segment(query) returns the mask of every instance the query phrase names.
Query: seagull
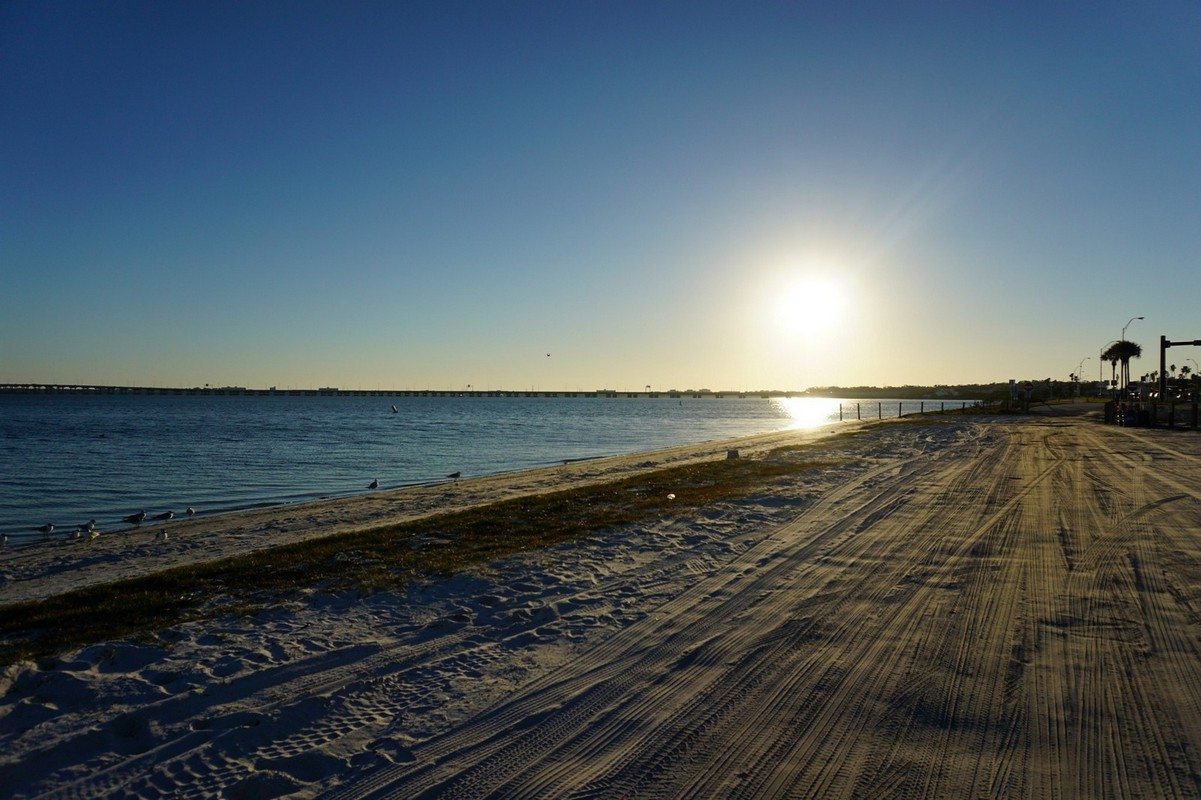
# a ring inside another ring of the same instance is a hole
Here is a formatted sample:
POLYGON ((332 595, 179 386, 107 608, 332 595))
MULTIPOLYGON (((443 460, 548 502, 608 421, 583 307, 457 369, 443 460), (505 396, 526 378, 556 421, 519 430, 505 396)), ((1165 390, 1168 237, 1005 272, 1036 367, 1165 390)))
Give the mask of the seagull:
POLYGON ((144 510, 134 514, 130 515, 124 518, 124 521, 136 525, 140 525, 142 521, 146 518, 147 512, 144 510))
POLYGON ((173 511, 169 510, 167 511, 155 516, 154 519, 159 520, 164 520, 164 521, 172 519, 175 516, 173 511))
POLYGON ((450 474, 445 477, 452 479, 457 482, 457 480, 461 478, 461 471, 457 471, 450 474))
POLYGON ((35 528, 33 530, 40 532, 44 534, 49 534, 55 529, 55 525, 51 523, 46 524, 35 528))
POLYGON ((185 514, 186 513, 188 517, 193 517, 196 513, 196 512, 194 508, 189 506, 186 510, 185 514))
POLYGON ((72 537, 73 540, 78 541, 82 539, 82 535, 84 530, 88 530, 84 526, 80 526, 74 533, 72 537))
POLYGON ((158 531, 155 536, 156 540, 160 539, 164 541, 168 540, 168 534, 165 528, 158 531))
POLYGON ((366 487, 373 490, 378 488, 379 484, 378 480, 374 480, 366 487))
POLYGON ((6 546, 9 538, 7 533, 0 533, 0 547, 6 546))
POLYGON ((100 534, 99 530, 93 530, 89 533, 88 542, 89 544, 98 538, 99 538, 100 534))
POLYGON ((77 532, 89 532, 94 529, 96 525, 96 519, 90 519, 87 523, 81 524, 77 526, 77 532))

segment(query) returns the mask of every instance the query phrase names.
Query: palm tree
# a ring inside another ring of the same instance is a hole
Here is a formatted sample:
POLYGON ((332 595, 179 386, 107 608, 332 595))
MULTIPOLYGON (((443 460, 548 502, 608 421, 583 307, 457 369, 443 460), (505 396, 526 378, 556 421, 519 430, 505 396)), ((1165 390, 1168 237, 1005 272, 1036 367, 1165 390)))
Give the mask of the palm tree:
POLYGON ((1129 383, 1129 361, 1133 358, 1141 357, 1141 347, 1136 343, 1126 340, 1120 340, 1109 346, 1101 356, 1105 360, 1109 360, 1112 364, 1121 362, 1121 385, 1124 389, 1129 383))
POLYGON ((1100 354, 1100 358, 1104 361, 1109 361, 1111 365, 1111 385, 1116 389, 1117 382, 1116 375, 1116 368, 1119 361, 1119 357, 1116 353, 1115 349, 1118 342, 1115 341, 1100 354))

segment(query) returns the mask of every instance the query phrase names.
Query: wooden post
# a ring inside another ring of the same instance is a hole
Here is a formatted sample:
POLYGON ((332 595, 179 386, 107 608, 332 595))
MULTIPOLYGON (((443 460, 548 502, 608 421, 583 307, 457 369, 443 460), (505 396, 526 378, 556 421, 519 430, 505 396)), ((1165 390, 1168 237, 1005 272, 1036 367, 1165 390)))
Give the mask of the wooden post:
POLYGON ((882 419, 882 402, 878 402, 878 419, 882 419))
POLYGON ((920 406, 919 413, 924 415, 924 401, 920 401, 920 406))
POLYGON ((839 419, 841 423, 843 420, 843 406, 840 402, 839 405, 839 419))
POLYGON ((857 402, 856 406, 856 410, 857 420, 861 420, 861 404, 857 402))
POLYGON ((899 401, 898 404, 898 418, 902 417, 903 415, 903 401, 899 401))
POLYGON ((940 401, 940 413, 944 413, 945 411, 945 401, 940 401))

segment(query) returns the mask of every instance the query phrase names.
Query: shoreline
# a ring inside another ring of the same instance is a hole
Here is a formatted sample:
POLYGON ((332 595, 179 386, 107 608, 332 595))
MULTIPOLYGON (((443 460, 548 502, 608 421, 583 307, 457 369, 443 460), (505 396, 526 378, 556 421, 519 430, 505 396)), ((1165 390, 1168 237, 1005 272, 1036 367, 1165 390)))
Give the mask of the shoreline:
POLYGON ((805 429, 790 429, 621 455, 569 460, 553 465, 469 478, 456 482, 444 480, 304 502, 266 506, 104 531, 94 542, 59 539, 0 550, 0 605, 44 598, 76 589, 150 574, 170 568, 214 561, 286 544, 419 519, 445 512, 475 508, 515 497, 603 483, 671 466, 722 458, 730 448, 750 456, 781 446, 813 443, 881 421, 846 422, 805 429), (166 541, 155 539, 160 530, 168 531, 166 541))
MULTIPOLYGON (((131 400, 80 397, 58 402, 49 396, 18 405, 3 427, 14 445, 0 461, 13 473, 0 501, 0 527, 12 548, 64 541, 83 522, 94 517, 102 530, 124 529, 124 517, 143 508, 152 516, 193 506, 204 516, 356 496, 376 477, 388 489, 435 483, 456 469, 474 477, 558 465, 567 460, 614 456, 784 430, 795 424, 836 424, 839 415, 832 401, 806 401, 796 408, 767 400, 663 401, 643 404, 593 400, 566 402, 501 400, 497 404, 451 399, 418 403, 411 414, 392 415, 375 399, 296 401, 283 408, 256 398, 226 398, 227 404, 192 398, 147 398, 147 410, 131 400), (39 532, 49 522, 58 526, 50 536, 39 532)), ((876 404, 864 404, 864 417, 878 417, 876 404)), ((897 413, 899 401, 884 404, 885 417, 897 413)), ((920 403, 905 403, 905 411, 919 411, 920 403)), ((853 403, 846 418, 857 418, 853 403)))

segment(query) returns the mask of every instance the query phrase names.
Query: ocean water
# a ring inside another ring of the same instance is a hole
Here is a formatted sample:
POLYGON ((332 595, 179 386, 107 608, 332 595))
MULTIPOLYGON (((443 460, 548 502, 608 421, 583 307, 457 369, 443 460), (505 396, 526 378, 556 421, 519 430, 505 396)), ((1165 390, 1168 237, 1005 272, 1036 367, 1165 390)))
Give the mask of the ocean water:
MULTIPOLYGON (((359 493, 375 478, 383 489, 439 480, 458 470, 468 477, 543 466, 569 460, 621 454, 784 429, 838 423, 838 400, 738 398, 531 398, 473 397, 13 395, 0 395, 0 528, 15 546, 43 538, 32 529, 51 521, 57 528, 52 537, 66 536, 79 524, 95 517, 101 530, 121 529, 120 518, 144 509, 152 516, 170 509, 180 516, 188 505, 204 514, 359 493)), ((864 418, 877 416, 877 401, 862 401, 864 418)), ((883 401, 883 416, 897 416, 899 401, 883 401)), ((849 419, 855 419, 854 400, 842 400, 849 419)), ((917 401, 905 401, 904 412, 917 411, 917 401)))

